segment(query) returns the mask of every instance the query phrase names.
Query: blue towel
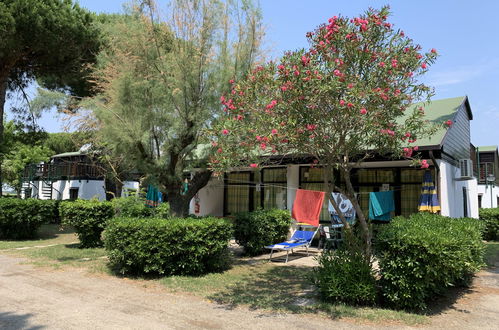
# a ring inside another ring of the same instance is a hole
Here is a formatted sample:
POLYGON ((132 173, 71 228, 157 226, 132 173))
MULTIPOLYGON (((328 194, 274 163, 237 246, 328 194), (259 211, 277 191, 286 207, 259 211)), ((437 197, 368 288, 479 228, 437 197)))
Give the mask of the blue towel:
POLYGON ((369 218, 372 220, 378 220, 387 221, 391 220, 391 212, 395 210, 394 199, 393 191, 386 191, 382 192, 371 192, 369 196, 370 197, 369 202, 369 218))

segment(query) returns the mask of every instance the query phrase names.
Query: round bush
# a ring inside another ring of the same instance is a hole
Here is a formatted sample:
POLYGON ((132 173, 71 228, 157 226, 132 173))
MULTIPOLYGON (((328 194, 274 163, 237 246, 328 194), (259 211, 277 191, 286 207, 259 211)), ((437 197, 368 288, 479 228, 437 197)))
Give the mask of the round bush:
POLYGON ((245 254, 252 256, 260 254, 266 251, 265 246, 286 240, 291 224, 291 217, 289 211, 274 209, 272 210, 259 210, 252 212, 240 213, 236 215, 234 222, 234 235, 238 244, 244 247, 245 254))
POLYGON ((319 291, 322 300, 327 302, 338 303, 338 302, 355 305, 374 305, 377 296, 376 289, 376 282, 371 265, 367 262, 362 254, 343 249, 334 251, 322 254, 318 259, 319 266, 314 269, 314 281, 319 291))
POLYGON ((54 221, 57 213, 54 209, 57 205, 55 201, 31 199, 0 198, 0 238, 7 239, 30 239, 36 237, 37 231, 42 224, 54 221))
POLYGON ((79 200, 75 201, 61 202, 60 207, 60 213, 63 225, 69 225, 74 227, 80 242, 80 247, 85 248, 97 247, 102 245, 101 235, 106 225, 107 221, 113 217, 114 211, 111 202, 100 202, 96 200, 79 200))
POLYGON ((455 219, 427 213, 413 214, 409 219, 400 217, 395 219, 388 225, 384 226, 377 236, 376 247, 381 276, 381 285, 384 297, 388 303, 397 308, 412 309, 425 309, 427 301, 442 293, 450 286, 469 284, 472 277, 483 265, 483 257, 484 245, 481 238, 481 222, 476 219, 463 218, 455 219))
POLYGON ((104 235, 105 245, 112 268, 122 274, 196 275, 223 270, 229 266, 230 258, 228 247, 229 240, 232 236, 232 227, 228 220, 209 217, 204 219, 174 218, 170 219, 152 218, 114 218, 109 222, 104 235))

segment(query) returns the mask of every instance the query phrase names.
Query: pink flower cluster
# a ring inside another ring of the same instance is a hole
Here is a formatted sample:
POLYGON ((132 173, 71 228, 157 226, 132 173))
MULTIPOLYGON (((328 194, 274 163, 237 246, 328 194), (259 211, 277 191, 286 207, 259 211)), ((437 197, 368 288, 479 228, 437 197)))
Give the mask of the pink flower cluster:
POLYGON ((226 110, 227 112, 227 109, 234 110, 236 109, 235 105, 233 104, 233 100, 231 99, 225 100, 227 99, 223 96, 220 97, 221 104, 225 105, 226 107, 225 111, 226 110))
POLYGON ((329 24, 326 27, 327 32, 325 36, 326 40, 327 39, 335 33, 339 31, 339 27, 336 23, 336 22, 338 19, 338 17, 336 15, 328 20, 329 24))
POLYGON ((382 129, 381 128, 380 133, 385 134, 392 136, 396 135, 394 134, 396 133, 392 130, 388 129, 382 129))
POLYGON ((266 104, 266 109, 269 110, 275 107, 276 104, 277 106, 277 102, 276 100, 272 100, 267 106, 266 104))
POLYGON ((423 159, 421 162, 421 168, 428 168, 429 166, 428 162, 426 161, 428 160, 423 159))

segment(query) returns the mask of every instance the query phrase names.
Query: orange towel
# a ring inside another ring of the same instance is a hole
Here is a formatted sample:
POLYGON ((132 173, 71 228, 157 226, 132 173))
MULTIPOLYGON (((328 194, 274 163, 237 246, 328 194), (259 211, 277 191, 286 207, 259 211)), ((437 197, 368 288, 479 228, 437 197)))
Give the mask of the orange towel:
POLYGON ((310 224, 314 226, 319 226, 319 217, 322 207, 325 194, 324 192, 318 191, 306 190, 298 189, 296 192, 296 196, 294 202, 292 210, 292 217, 298 222, 302 222, 310 224))

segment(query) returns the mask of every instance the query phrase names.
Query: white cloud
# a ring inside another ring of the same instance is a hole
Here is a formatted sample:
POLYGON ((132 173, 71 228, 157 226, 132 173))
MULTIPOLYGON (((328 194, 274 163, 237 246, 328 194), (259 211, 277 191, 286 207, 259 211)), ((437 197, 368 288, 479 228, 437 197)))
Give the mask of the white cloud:
POLYGON ((489 73, 498 69, 499 67, 499 60, 492 61, 483 61, 477 65, 471 66, 464 66, 458 67, 454 69, 446 71, 435 72, 429 75, 428 79, 429 81, 429 85, 437 87, 442 86, 458 84, 489 73))

